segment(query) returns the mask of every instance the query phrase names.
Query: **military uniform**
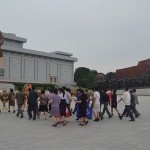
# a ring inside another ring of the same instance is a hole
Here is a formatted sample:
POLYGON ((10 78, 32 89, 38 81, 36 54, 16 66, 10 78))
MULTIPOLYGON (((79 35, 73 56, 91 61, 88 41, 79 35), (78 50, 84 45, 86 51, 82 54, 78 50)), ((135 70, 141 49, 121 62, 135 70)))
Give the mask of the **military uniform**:
POLYGON ((18 111, 17 115, 18 117, 20 113, 22 118, 23 117, 23 113, 22 106, 24 104, 25 94, 22 92, 20 91, 16 93, 16 97, 17 101, 18 111))

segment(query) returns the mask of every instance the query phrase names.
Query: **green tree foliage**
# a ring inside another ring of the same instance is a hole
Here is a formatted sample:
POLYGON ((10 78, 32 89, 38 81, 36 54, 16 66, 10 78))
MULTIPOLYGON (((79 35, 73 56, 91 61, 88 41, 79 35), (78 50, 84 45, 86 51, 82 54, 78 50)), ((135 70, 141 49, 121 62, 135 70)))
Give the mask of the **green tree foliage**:
POLYGON ((108 80, 112 79, 116 77, 116 73, 114 72, 108 72, 106 75, 106 80, 108 80))
POLYGON ((75 81, 77 84, 77 86, 82 86, 80 87, 91 89, 95 79, 95 76, 99 73, 95 70, 91 70, 88 68, 82 67, 80 67, 76 69, 75 72, 75 76, 74 74, 75 80, 75 81))

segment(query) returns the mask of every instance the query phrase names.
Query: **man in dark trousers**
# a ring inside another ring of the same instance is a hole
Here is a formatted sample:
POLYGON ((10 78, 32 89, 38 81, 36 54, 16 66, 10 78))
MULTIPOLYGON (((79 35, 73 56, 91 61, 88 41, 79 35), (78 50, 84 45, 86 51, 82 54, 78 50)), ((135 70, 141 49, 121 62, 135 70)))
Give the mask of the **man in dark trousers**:
POLYGON ((35 87, 32 87, 32 91, 29 93, 28 108, 29 119, 32 119, 32 110, 33 112, 33 120, 36 120, 36 118, 38 103, 37 98, 38 100, 38 94, 35 90, 35 87))
POLYGON ((128 88, 126 88, 128 87, 124 88, 125 93, 123 94, 123 98, 122 98, 117 102, 120 103, 118 102, 123 101, 125 105, 125 108, 122 115, 118 117, 120 118, 121 121, 122 119, 126 113, 130 116, 131 120, 128 121, 135 121, 135 120, 132 113, 131 114, 131 109, 130 104, 131 96, 129 92, 128 93, 128 88))
POLYGON ((139 102, 138 97, 136 93, 136 89, 133 89, 133 94, 135 97, 135 109, 138 114, 139 117, 141 115, 138 111, 136 107, 136 104, 140 105, 139 104, 139 102))
POLYGON ((18 92, 16 93, 16 97, 18 109, 18 112, 16 116, 19 117, 19 114, 21 114, 21 118, 23 118, 23 113, 22 106, 24 103, 25 95, 22 91, 22 88, 18 88, 18 92))
POLYGON ((135 108, 136 102, 136 98, 134 94, 133 95, 133 90, 129 90, 131 91, 129 92, 131 96, 131 99, 130 104, 131 102, 130 106, 131 110, 135 115, 135 116, 137 119, 139 115, 138 114, 138 113, 135 108))
POLYGON ((108 103, 110 107, 110 103, 109 96, 106 92, 106 90, 103 90, 103 93, 101 98, 103 99, 101 99, 104 106, 103 110, 103 114, 101 115, 104 115, 105 111, 106 111, 110 119, 112 116, 109 111, 108 108, 108 103))

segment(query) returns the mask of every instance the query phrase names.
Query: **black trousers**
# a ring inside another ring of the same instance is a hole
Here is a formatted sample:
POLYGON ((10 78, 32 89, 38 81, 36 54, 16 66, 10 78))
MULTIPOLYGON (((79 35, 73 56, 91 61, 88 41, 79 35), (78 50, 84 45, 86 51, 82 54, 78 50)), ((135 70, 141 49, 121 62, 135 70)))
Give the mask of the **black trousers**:
POLYGON ((70 104, 68 104, 66 103, 67 106, 70 114, 70 116, 72 116, 70 108, 70 104))
POLYGON ((28 114, 31 119, 32 117, 32 110, 33 112, 33 118, 36 119, 37 109, 37 104, 29 104, 28 110, 28 114))
POLYGON ((140 115, 140 114, 137 109, 135 104, 135 109, 138 115, 140 115))
POLYGON ((104 115, 105 111, 106 111, 109 117, 111 117, 111 115, 108 109, 108 102, 104 102, 103 105, 104 103, 103 113, 104 115))
POLYGON ((20 113, 22 118, 23 116, 23 114, 22 105, 18 105, 18 111, 17 115, 18 117, 20 113))
POLYGON ((75 113, 77 108, 77 103, 75 103, 75 105, 73 113, 75 113))
POLYGON ((130 116, 131 120, 135 120, 132 113, 131 114, 131 109, 130 105, 125 105, 125 108, 121 117, 122 119, 125 114, 126 116, 126 113, 130 116))
POLYGON ((135 117, 138 117, 139 116, 137 111, 135 107, 135 105, 130 105, 131 110, 135 115, 135 117))
POLYGON ((101 109, 102 111, 102 106, 103 102, 104 101, 100 100, 100 112, 102 112, 101 109))

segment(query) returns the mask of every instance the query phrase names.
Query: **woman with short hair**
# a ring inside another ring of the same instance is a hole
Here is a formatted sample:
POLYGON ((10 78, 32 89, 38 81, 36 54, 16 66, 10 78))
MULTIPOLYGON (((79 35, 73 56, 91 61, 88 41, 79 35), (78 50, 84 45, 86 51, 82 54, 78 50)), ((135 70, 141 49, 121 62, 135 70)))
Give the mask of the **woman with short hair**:
POLYGON ((81 121, 82 122, 78 125, 83 126, 84 126, 84 122, 85 122, 85 126, 88 122, 86 118, 86 114, 87 104, 87 97, 85 93, 84 94, 84 90, 80 89, 79 91, 80 97, 79 96, 79 101, 77 101, 75 102, 79 104, 79 117, 81 121))
POLYGON ((117 97, 116 90, 112 90, 111 101, 111 114, 113 117, 113 107, 115 109, 118 114, 119 117, 120 115, 120 114, 117 108, 117 97))
POLYGON ((54 124, 52 126, 56 127, 57 125, 57 118, 59 115, 59 111, 60 97, 59 98, 57 89, 54 89, 54 92, 52 96, 51 97, 51 102, 50 100, 51 104, 51 112, 52 118, 54 122, 54 124))

